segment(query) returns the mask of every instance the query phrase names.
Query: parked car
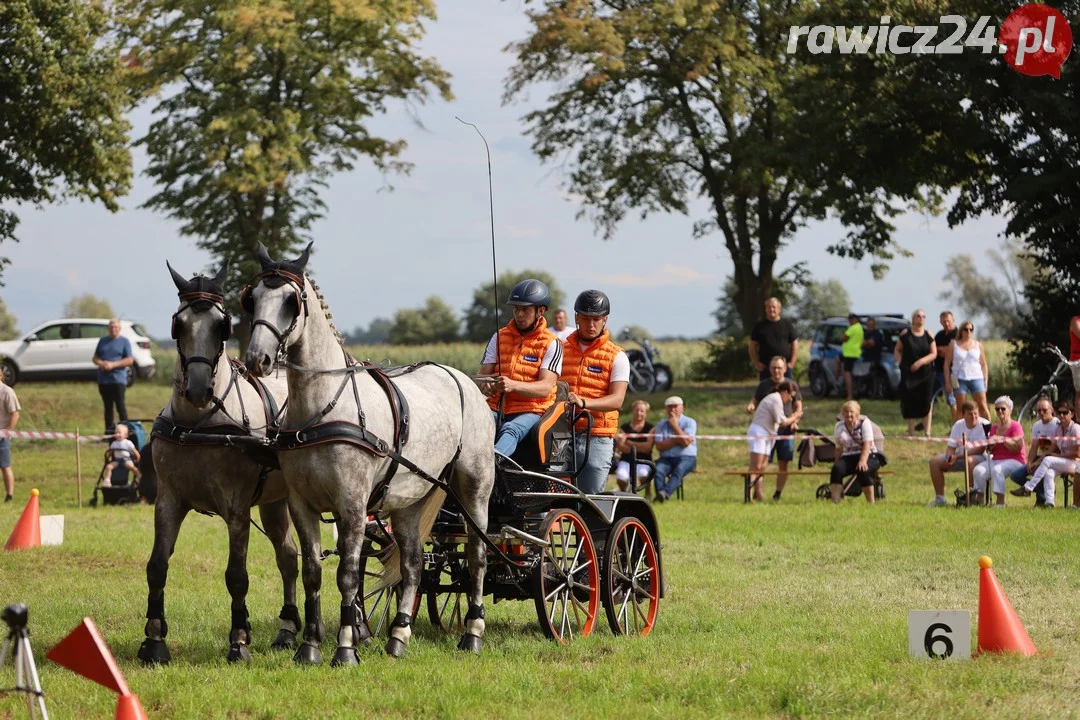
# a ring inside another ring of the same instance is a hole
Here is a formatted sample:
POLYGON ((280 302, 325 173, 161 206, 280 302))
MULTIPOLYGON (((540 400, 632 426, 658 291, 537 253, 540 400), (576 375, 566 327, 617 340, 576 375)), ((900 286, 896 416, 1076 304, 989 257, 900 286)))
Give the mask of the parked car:
MULTIPOLYGON (((0 342, 0 361, 5 383, 11 386, 22 380, 79 380, 96 379, 98 368, 91 362, 98 340, 108 334, 108 319, 68 318, 44 323, 19 339, 0 342)), ((151 339, 141 325, 128 320, 121 320, 121 335, 130 341, 135 364, 128 367, 128 386, 132 384, 136 377, 145 379, 153 376, 156 370, 156 362, 151 353, 151 339)))
MULTIPOLYGON (((859 315, 862 323, 873 317, 884 337, 884 343, 880 366, 872 367, 868 361, 861 359, 853 367, 854 393, 857 397, 886 399, 894 397, 899 387, 900 371, 896 363, 893 351, 900 333, 910 327, 910 322, 901 314, 859 315)), ((832 317, 823 319, 816 330, 811 344, 808 377, 810 389, 815 396, 824 397, 832 393, 843 394, 843 381, 835 376, 835 360, 841 353, 842 337, 849 323, 846 317, 832 317)))

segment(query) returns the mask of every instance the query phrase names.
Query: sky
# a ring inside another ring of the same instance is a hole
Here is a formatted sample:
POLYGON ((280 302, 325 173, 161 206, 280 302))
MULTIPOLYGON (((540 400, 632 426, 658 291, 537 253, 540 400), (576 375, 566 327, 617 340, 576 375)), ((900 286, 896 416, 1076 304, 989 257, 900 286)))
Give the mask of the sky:
MULTIPOLYGON (((694 240, 691 231, 695 217, 675 215, 627 216, 610 242, 596 236, 590 221, 574 219, 580 207, 568 197, 558 165, 543 165, 533 155, 520 118, 545 99, 539 88, 514 105, 502 104, 502 87, 513 57, 503 51, 508 43, 525 37, 529 27, 521 0, 457 0, 439 3, 439 21, 431 25, 420 51, 436 58, 452 75, 453 102, 436 99, 418 107, 395 106, 369 124, 374 132, 408 141, 403 158, 415 165, 411 175, 385 177, 361 162, 355 171, 334 176, 326 193, 327 215, 313 227, 314 251, 309 267, 321 286, 339 327, 346 331, 438 295, 462 312, 478 286, 491 280, 492 263, 486 162, 482 140, 454 116, 476 124, 487 138, 492 150, 496 254, 499 271, 533 268, 550 271, 571 302, 579 291, 597 287, 611 296, 613 328, 636 323, 657 336, 705 337, 715 330, 714 312, 719 289, 733 267, 719 234, 694 240)), ((177 298, 165 265, 166 258, 183 276, 207 269, 212 260, 166 216, 138 208, 155 190, 143 172, 147 157, 136 147, 134 186, 116 215, 88 202, 20 209, 19 243, 0 247, 11 260, 0 295, 24 332, 62 315, 63 304, 78 294, 90 293, 107 299, 119 315, 145 325, 154 337, 167 337, 177 298)), ((913 256, 894 260, 884 281, 874 281, 869 264, 829 256, 824 249, 845 234, 838 222, 820 222, 801 229, 780 255, 777 271, 804 260, 817 280, 836 278, 847 288, 856 313, 912 312, 921 306, 933 320, 945 306, 938 296, 946 287, 944 264, 951 255, 969 253, 984 273, 992 272, 986 253, 1002 241, 1003 217, 983 217, 951 231, 944 217, 906 215, 898 219, 896 238, 913 256)), ((133 138, 143 135, 150 121, 149 107, 132 112, 133 138)))

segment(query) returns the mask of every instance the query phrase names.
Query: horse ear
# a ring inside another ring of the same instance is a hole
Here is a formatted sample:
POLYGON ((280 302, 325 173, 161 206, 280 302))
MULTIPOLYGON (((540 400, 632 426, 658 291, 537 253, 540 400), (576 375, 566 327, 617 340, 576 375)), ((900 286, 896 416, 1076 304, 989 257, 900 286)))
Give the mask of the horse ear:
POLYGON ((290 264, 295 266, 301 270, 304 270, 309 259, 310 251, 313 245, 313 240, 307 246, 299 258, 298 258, 290 264))
POLYGON ((224 282, 228 274, 229 265, 227 261, 226 261, 212 280, 212 284, 219 290, 223 289, 224 282))
POLYGON ((275 265, 274 261, 270 258, 267 248, 260 240, 257 246, 257 257, 264 271, 275 265))
POLYGON ((167 266, 171 274, 174 283, 180 293, 189 292, 191 283, 175 271, 167 261, 167 266))

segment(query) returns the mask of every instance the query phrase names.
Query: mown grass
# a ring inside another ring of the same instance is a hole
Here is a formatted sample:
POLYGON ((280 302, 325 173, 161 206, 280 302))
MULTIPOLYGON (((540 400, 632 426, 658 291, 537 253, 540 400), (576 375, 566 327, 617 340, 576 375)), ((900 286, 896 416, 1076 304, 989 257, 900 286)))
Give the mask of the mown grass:
MULTIPOLYGON (((145 593, 144 567, 153 539, 150 507, 75 508, 74 452, 70 443, 16 443, 17 503, 0 507, 0 529, 12 527, 32 485, 41 488, 43 512, 67 515, 64 546, 0 554, 0 603, 28 601, 34 650, 53 717, 107 716, 116 702, 109 692, 46 661, 43 654, 86 615, 94 618, 151 717, 273 718, 370 716, 391 717, 619 716, 682 717, 1059 717, 1071 715, 1080 681, 1080 635, 1074 606, 1080 580, 1080 559, 1073 550, 1080 513, 1036 511, 1010 496, 1008 510, 930 510, 925 458, 938 446, 890 440, 888 499, 872 507, 860 499, 835 506, 812 499, 821 478, 793 478, 780 504, 742 505, 741 481, 718 473, 746 466, 744 443, 701 442, 701 470, 689 480, 686 500, 657 506, 668 589, 654 634, 645 639, 614 638, 606 628, 564 649, 541 637, 531 602, 487 603, 488 629, 482 658, 464 657, 422 619, 406 659, 394 662, 372 649, 354 670, 300 669, 267 647, 276 630, 281 591, 269 544, 253 532, 250 563, 254 661, 245 668, 224 663, 229 616, 224 580, 226 532, 220 520, 192 515, 182 531, 171 566, 167 600, 173 665, 157 670, 141 669, 134 655, 142 638, 145 593), (985 657, 970 662, 930 663, 907 659, 906 617, 910 609, 970 609, 975 617, 978 601, 978 556, 992 555, 997 574, 1041 654, 1035 658, 985 657)), ((61 428, 101 422, 94 385, 20 385, 19 397, 40 424, 61 428)), ((702 433, 742 433, 748 421, 744 408, 749 389, 677 385, 702 433)), ((324 618, 330 638, 337 626, 333 557, 324 572, 324 618)), ((837 402, 808 400, 806 425, 826 430, 833 424, 837 402)), ((165 387, 146 385, 132 393, 132 406, 149 415, 165 402, 165 387)), ((865 409, 892 436, 903 430, 895 404, 869 403, 865 409)), ((101 464, 92 445, 83 451, 86 493, 101 464)), ((0 718, 24 716, 19 698, 0 697, 0 718)), ((0 670, 0 688, 14 684, 10 663, 0 670)))

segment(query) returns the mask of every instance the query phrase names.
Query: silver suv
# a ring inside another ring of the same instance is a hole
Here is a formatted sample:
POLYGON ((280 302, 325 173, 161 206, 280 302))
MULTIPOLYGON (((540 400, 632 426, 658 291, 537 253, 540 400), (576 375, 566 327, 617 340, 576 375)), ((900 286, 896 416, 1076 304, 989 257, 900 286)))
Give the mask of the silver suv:
MULTIPOLYGON (((73 380, 96 379, 98 368, 93 364, 92 359, 99 339, 108 335, 108 319, 68 318, 44 323, 19 339, 0 342, 0 364, 6 385, 13 386, 20 380, 73 380)), ((126 337, 131 344, 135 364, 127 368, 129 387, 137 378, 151 378, 156 370, 156 363, 151 353, 151 340, 142 326, 129 320, 121 320, 121 336, 126 337)))

